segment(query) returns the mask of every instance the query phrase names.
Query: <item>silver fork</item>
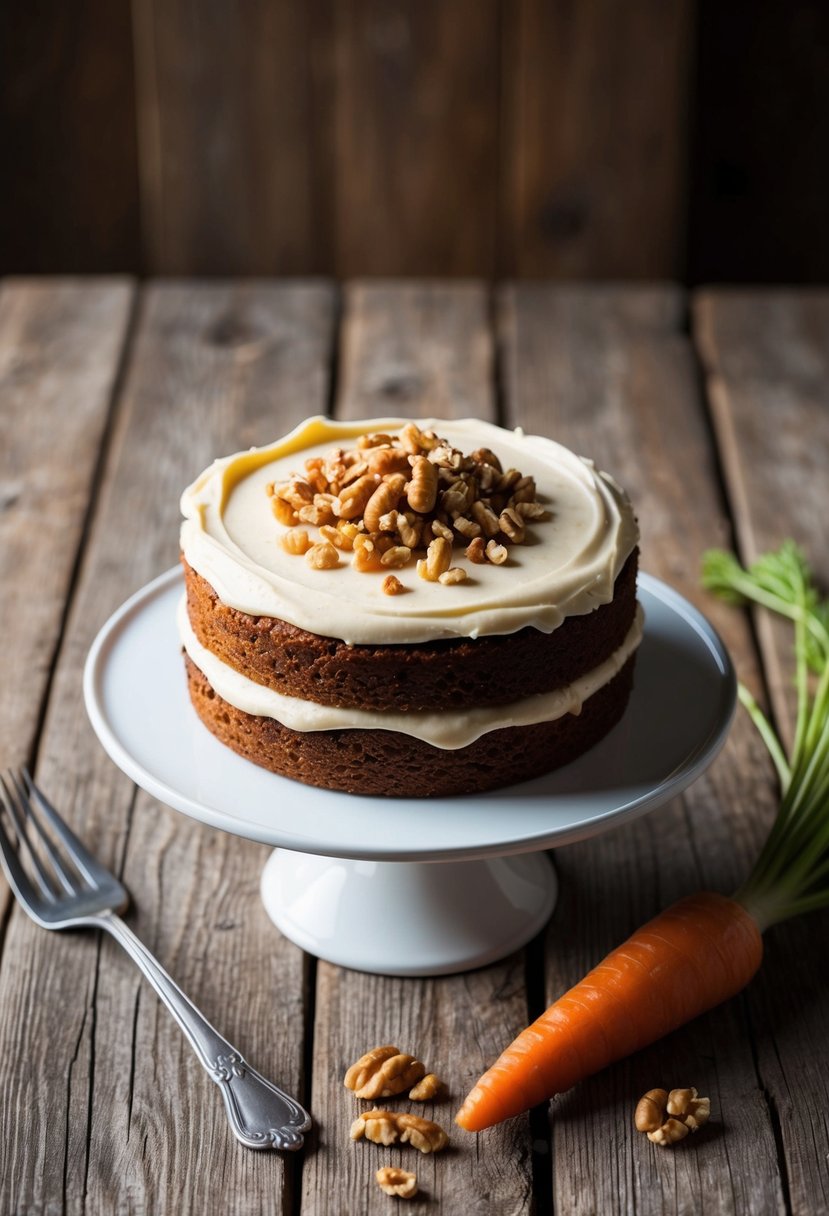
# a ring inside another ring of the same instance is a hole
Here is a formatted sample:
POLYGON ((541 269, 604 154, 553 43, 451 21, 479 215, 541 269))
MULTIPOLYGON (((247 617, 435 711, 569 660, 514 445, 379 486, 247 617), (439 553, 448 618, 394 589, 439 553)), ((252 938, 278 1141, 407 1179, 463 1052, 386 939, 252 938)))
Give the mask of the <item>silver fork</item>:
POLYGON ((48 930, 89 926, 104 929, 116 938, 145 975, 182 1029, 207 1073, 219 1086, 233 1133, 249 1148, 300 1149, 312 1119, 299 1104, 253 1069, 236 1049, 215 1030, 118 915, 130 901, 124 886, 88 852, 34 783, 25 767, 19 775, 12 772, 0 777, 0 803, 15 833, 6 830, 0 815, 0 859, 15 896, 34 921, 48 930), (20 861, 25 854, 33 876, 29 876, 20 861), (34 849, 30 833, 38 838, 39 848, 34 849))

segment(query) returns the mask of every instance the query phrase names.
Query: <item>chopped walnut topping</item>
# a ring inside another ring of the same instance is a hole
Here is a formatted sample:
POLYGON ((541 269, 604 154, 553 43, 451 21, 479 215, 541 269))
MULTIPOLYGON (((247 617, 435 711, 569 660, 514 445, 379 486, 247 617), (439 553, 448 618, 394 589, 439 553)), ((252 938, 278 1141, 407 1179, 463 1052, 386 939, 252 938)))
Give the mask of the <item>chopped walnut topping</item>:
POLYGON ((305 552, 306 560, 313 569, 330 569, 339 565, 339 555, 336 548, 328 542, 322 542, 313 545, 305 552))
POLYGON ((385 595, 398 595, 405 592, 406 588, 395 575, 390 574, 385 577, 381 586, 385 595))
POLYGON ((474 521, 464 516, 460 515, 454 518, 453 523, 454 529, 462 536, 470 540, 480 536, 481 532, 481 526, 474 521))
POLYGON ((363 449, 382 446, 392 446, 392 437, 384 433, 369 433, 358 437, 357 444, 358 449, 363 449))
POLYGON ((405 1199, 413 1197, 417 1192, 417 1179, 415 1174, 397 1167, 385 1166, 376 1171, 375 1177, 378 1184, 385 1193, 405 1199))
POLYGON ((382 555, 380 560, 382 565, 397 568, 402 568, 407 564, 411 557, 411 549, 407 546, 397 546, 395 545, 386 550, 382 555))
POLYGON ((475 520, 487 537, 493 537, 498 533, 499 527, 498 517, 492 509, 482 501, 477 501, 470 506, 475 520))
POLYGON ((355 569, 361 572, 375 572, 382 569, 381 560, 382 555, 374 541, 373 542, 367 534, 361 533, 354 537, 352 565, 355 569))
POLYGON ((289 527, 298 524, 298 516, 288 502, 281 498, 274 496, 272 498, 272 508, 274 515, 279 523, 289 527))
POLYGON ((500 530, 515 544, 523 543, 525 536, 525 526, 524 521, 518 512, 514 508, 508 507, 501 512, 499 519, 500 530))
POLYGON ((281 539, 281 543, 284 550, 293 555, 302 555, 306 553, 311 546, 311 541, 306 530, 293 530, 284 533, 281 539))
POLYGON ((477 536, 470 543, 465 552, 468 559, 475 564, 483 564, 486 560, 485 543, 483 537, 477 536))
POLYGON ((369 533, 380 532, 380 519, 396 508, 406 486, 406 479, 403 473, 395 473, 389 475, 374 491, 366 504, 363 516, 364 525, 369 533))
POLYGON ((506 562, 508 555, 508 549, 503 545, 499 544, 494 540, 488 540, 486 547, 486 556, 489 562, 496 565, 500 565, 506 562))
POLYGON ((342 488, 332 504, 333 513, 340 518, 351 520, 357 517, 361 517, 379 482, 379 475, 365 474, 342 488))
POLYGON ((411 466, 411 479, 407 491, 407 497, 409 505, 413 511, 420 513, 428 513, 434 508, 438 487, 438 471, 435 465, 427 458, 423 456, 414 456, 409 458, 411 466))
POLYGON ((335 448, 325 456, 307 458, 303 475, 296 474, 284 483, 265 486, 276 518, 286 529, 308 524, 319 529, 319 544, 314 544, 305 532, 298 532, 295 539, 281 539, 287 553, 303 554, 314 568, 331 568, 339 563, 338 551, 353 552, 352 567, 366 573, 404 567, 415 559, 419 576, 426 581, 445 585, 466 582, 469 574, 460 566, 452 566, 453 546, 462 545, 469 563, 505 565, 510 547, 526 541, 528 522, 545 520, 549 514, 537 499, 535 479, 512 468, 503 471, 499 458, 489 448, 480 448, 467 455, 430 430, 422 430, 411 421, 395 436, 380 432, 359 436, 353 449, 335 448))
POLYGON ((515 502, 515 509, 522 518, 536 521, 545 519, 548 516, 542 504, 534 501, 523 501, 519 500, 515 502))
POLYGON ((427 551, 426 558, 417 562, 417 571, 420 577, 427 581, 437 581, 444 572, 448 570, 451 560, 451 543, 442 537, 437 537, 430 542, 427 551))

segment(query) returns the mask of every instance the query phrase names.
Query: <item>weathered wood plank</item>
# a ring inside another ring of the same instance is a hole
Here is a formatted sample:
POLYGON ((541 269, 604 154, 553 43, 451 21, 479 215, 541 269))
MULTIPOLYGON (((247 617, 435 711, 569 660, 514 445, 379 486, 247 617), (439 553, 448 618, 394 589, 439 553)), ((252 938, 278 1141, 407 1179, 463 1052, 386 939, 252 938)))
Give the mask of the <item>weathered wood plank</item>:
POLYGON ((4 766, 27 760, 34 745, 39 714, 61 629, 65 602, 82 534, 96 466, 129 319, 133 288, 122 279, 84 281, 64 280, 7 280, 0 292, 0 459, 0 614, 4 634, 3 693, 0 703, 0 754, 4 766))
MULTIPOLYGON (((700 293, 695 306, 695 331, 705 369, 709 400, 742 556, 749 561, 791 536, 803 546, 824 588, 829 587, 829 379, 829 292, 716 291, 700 293)), ((767 936, 767 957, 762 982, 751 990, 758 1033, 758 1069, 774 1109, 785 1153, 792 1212, 804 1215, 829 1212, 829 1133, 825 1113, 829 1105, 829 1044, 826 1033, 826 944, 829 939, 829 914, 823 913, 772 929, 767 936)), ((791 735, 794 713, 790 627, 757 614, 758 634, 774 712, 785 731, 791 735)))
MULTIPOLYGON (((131 922, 207 1014, 265 1072, 299 1093, 302 1081, 304 964, 301 953, 277 934, 263 912, 257 890, 264 850, 187 820, 135 791, 102 752, 85 720, 80 701, 80 671, 89 643, 108 613, 131 591, 176 560, 179 494, 185 483, 218 453, 269 440, 310 411, 325 409, 333 310, 332 292, 324 286, 161 285, 148 289, 88 543, 44 726, 37 776, 104 861, 121 871, 136 903, 131 922)), ((290 1159, 275 1153, 251 1154, 236 1144, 227 1127, 221 1101, 173 1022, 117 945, 82 934, 64 938, 44 933, 16 911, 11 918, 0 982, 0 1080, 5 1128, 1 1210, 92 1212, 179 1211, 288 1212, 291 1202, 290 1159)))
POLYGON ((685 217, 683 207, 693 11, 691 0, 665 5, 644 0, 619 6, 611 0, 581 0, 577 5, 524 0, 504 6, 503 123, 499 266, 514 275, 566 277, 662 277, 676 275, 681 269, 685 217))
POLYGON ((331 145, 331 185, 336 273, 341 276, 381 274, 453 275, 494 273, 499 123, 498 69, 499 37, 498 4, 493 0, 420 1, 342 0, 331 5, 332 23, 320 34, 331 57, 328 107, 331 145))
MULTIPOLYGON (((314 1044, 313 1107, 320 1124, 320 1150, 305 1163, 302 1211, 308 1215, 387 1212, 389 1200, 374 1183, 374 1173, 382 1164, 399 1163, 416 1170, 427 1202, 449 1212, 527 1213, 530 1209, 530 1146, 527 1120, 521 1119, 490 1134, 485 1145, 455 1128, 449 1150, 435 1158, 418 1158, 366 1143, 350 1144, 347 1131, 360 1105, 341 1085, 344 1072, 363 1052, 382 1043, 396 1043, 404 1050, 422 1054, 452 1087, 452 1100, 435 1106, 432 1116, 448 1130, 459 1100, 527 1015, 523 954, 466 976, 418 981, 370 976, 319 963, 314 1044)), ((342 347, 342 378, 336 413, 345 417, 476 413, 491 419, 495 412, 486 295, 480 286, 449 288, 439 285, 354 287, 347 298, 342 347)))
POLYGON ((312 274, 324 268, 325 239, 313 158, 316 145, 310 83, 310 6, 298 3, 247 2, 242 8, 224 4, 194 7, 178 0, 134 0, 134 14, 139 163, 146 265, 154 273, 312 274))
MULTIPOLYGON (((679 332, 682 299, 670 290, 521 287, 505 294, 503 315, 507 420, 558 438, 612 472, 630 492, 642 525, 642 564, 700 605, 720 630, 745 679, 758 688, 759 675, 745 620, 698 590, 699 554, 711 543, 728 543, 728 525, 717 490, 716 466, 699 403, 691 346, 679 332)), ((553 1188, 557 1207, 568 1212, 682 1213, 705 1212, 767 1213, 784 1209, 772 1126, 755 1069, 743 1002, 734 1001, 653 1047, 583 1083, 551 1106, 553 1188), (632 1129, 632 1114, 637 1098, 650 1087, 691 1084, 711 1095, 714 1127, 678 1153, 663 1152, 632 1129)), ((641 821, 556 854, 563 892, 549 930, 547 952, 547 998, 553 1000, 634 928, 672 900, 702 886, 732 891, 746 871, 773 811, 770 765, 745 718, 738 717, 723 755, 685 795, 641 821)))

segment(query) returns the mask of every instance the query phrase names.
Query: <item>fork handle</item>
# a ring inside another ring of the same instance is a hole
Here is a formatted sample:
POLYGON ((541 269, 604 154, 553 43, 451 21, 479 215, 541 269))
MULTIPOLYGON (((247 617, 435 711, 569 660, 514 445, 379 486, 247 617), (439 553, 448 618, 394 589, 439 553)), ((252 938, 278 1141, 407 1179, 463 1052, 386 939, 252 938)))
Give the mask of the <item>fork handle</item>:
POLYGON ((303 1134, 311 1125, 311 1118, 301 1106, 247 1063, 239 1052, 216 1031, 124 921, 112 913, 93 918, 120 943, 155 989, 178 1023, 206 1071, 219 1086, 233 1132, 242 1143, 251 1148, 299 1149, 303 1143, 303 1134))

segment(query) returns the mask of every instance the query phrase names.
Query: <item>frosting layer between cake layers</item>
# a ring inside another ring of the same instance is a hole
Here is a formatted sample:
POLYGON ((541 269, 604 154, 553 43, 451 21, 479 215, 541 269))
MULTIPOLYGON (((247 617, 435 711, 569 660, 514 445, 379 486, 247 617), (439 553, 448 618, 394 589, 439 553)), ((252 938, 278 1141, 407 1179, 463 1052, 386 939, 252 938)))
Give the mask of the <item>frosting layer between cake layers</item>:
POLYGON ((456 750, 470 745, 483 735, 494 730, 554 721, 568 713, 578 715, 584 702, 612 680, 642 641, 643 611, 638 605, 634 622, 622 644, 607 660, 572 683, 549 693, 537 694, 509 704, 457 711, 421 712, 398 712, 343 709, 284 695, 251 680, 217 658, 198 641, 189 622, 186 599, 182 598, 178 612, 179 633, 185 650, 219 696, 236 708, 253 715, 272 718, 292 730, 301 732, 352 729, 386 730, 411 736, 443 750, 456 750))
POLYGON ((585 614, 613 599, 615 579, 638 542, 638 528, 627 496, 607 474, 550 439, 508 431, 477 419, 422 421, 464 452, 487 445, 497 453, 505 468, 512 466, 533 477, 550 518, 532 527, 538 541, 511 548, 508 566, 473 565, 460 554, 452 560, 467 569, 468 581, 450 587, 417 579, 409 594, 393 597, 383 595, 380 579, 358 572, 347 563, 330 570, 311 569, 304 561, 285 552, 279 542, 286 529, 274 518, 265 486, 302 472, 303 461, 351 441, 368 430, 396 431, 404 419, 378 419, 350 423, 334 422, 320 417, 308 420, 275 444, 217 460, 183 493, 181 547, 188 564, 210 583, 224 604, 253 616, 271 616, 322 636, 340 639, 350 644, 412 644, 440 639, 510 634, 529 626, 548 634, 567 617, 585 614))

